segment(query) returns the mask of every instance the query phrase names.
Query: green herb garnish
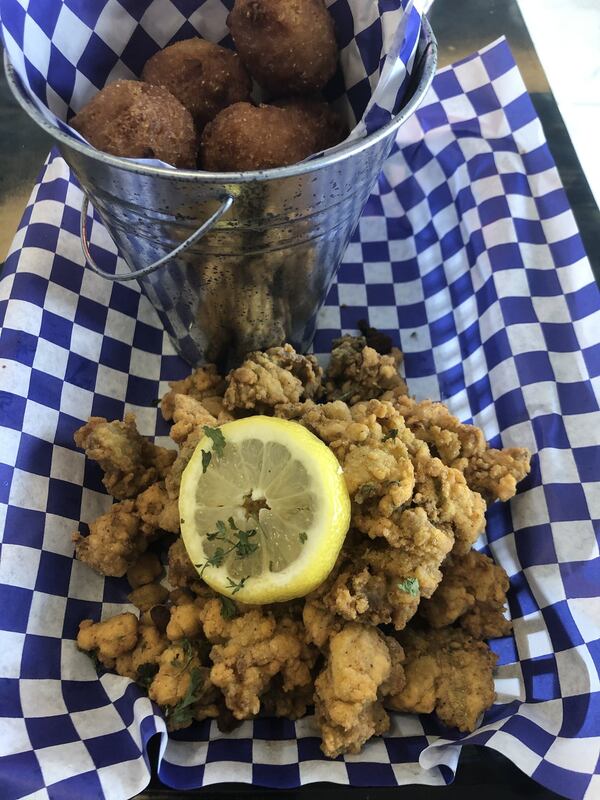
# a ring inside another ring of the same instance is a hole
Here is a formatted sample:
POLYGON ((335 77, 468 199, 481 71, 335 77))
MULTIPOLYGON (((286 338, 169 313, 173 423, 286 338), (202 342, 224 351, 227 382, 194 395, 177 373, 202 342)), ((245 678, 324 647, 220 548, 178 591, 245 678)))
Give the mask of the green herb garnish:
POLYGON ((207 469, 210 464, 212 457, 212 452, 208 451, 202 451, 202 471, 204 475, 207 469))
POLYGON ((235 604, 232 599, 221 595, 220 599, 221 603, 221 614, 224 619, 231 619, 235 618, 238 614, 237 608, 235 604))
POLYGON ((420 587, 419 582, 417 578, 407 578, 397 584, 397 586, 400 590, 405 592, 414 597, 418 596, 420 587))
POLYGON ((390 439, 395 439, 398 435, 399 432, 398 429, 390 429, 382 438, 382 442, 384 442, 390 439))
POLYGON ((258 543, 249 541, 258 534, 258 529, 252 529, 247 531, 239 529, 232 517, 230 517, 227 524, 221 520, 216 522, 216 531, 207 534, 207 541, 220 541, 230 546, 226 549, 219 545, 210 557, 202 564, 194 564, 200 569, 199 577, 203 576, 204 569, 209 566, 220 567, 229 553, 235 551, 237 558, 244 558, 258 550, 258 543))
POLYGON ((305 533, 304 531, 299 533, 299 539, 302 544, 303 544, 307 541, 308 537, 306 531, 305 533))
POLYGON ((201 697, 200 684, 202 677, 202 673, 199 668, 195 667, 190 672, 190 681, 185 696, 174 706, 167 707, 165 710, 165 716, 177 727, 183 727, 191 723, 193 716, 193 711, 192 707, 201 697))
POLYGON ((229 588, 232 588, 232 594, 235 594, 241 590, 250 576, 246 576, 237 583, 228 577, 227 579, 229 588))
POLYGON ((222 432, 219 428, 214 428, 206 425, 202 427, 205 435, 213 441, 213 449, 217 457, 220 458, 223 454, 224 448, 226 443, 225 438, 222 432))

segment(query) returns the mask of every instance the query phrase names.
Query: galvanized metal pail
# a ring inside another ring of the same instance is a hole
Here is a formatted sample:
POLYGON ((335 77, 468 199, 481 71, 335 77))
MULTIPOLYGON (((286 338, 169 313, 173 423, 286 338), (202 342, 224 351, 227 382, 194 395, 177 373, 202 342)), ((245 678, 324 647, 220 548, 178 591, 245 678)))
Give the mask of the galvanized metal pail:
POLYGON ((57 141, 61 153, 84 190, 81 228, 83 249, 90 267, 109 280, 137 280, 157 311, 178 352, 192 365, 208 361, 230 366, 250 351, 289 341, 300 351, 305 351, 313 339, 317 316, 357 222, 392 146, 398 128, 417 109, 431 83, 437 64, 437 43, 425 17, 406 101, 400 113, 387 125, 367 137, 322 157, 284 168, 236 173, 216 173, 176 170, 141 164, 100 152, 73 139, 49 123, 25 93, 5 57, 6 77, 15 97, 28 114, 57 141), (96 264, 89 250, 87 227, 88 202, 94 206, 132 272, 118 275, 106 273, 96 264))

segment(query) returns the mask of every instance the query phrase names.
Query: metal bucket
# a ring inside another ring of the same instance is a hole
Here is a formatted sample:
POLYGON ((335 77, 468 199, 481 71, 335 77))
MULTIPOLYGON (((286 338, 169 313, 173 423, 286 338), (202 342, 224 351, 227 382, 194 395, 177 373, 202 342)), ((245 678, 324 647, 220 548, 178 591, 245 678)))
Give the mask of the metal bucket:
POLYGON ((208 361, 227 366, 240 360, 246 352, 289 341, 300 351, 306 351, 314 335, 317 316, 365 204, 375 184, 401 124, 417 109, 432 81, 437 63, 437 45, 428 21, 425 17, 404 109, 384 128, 331 154, 291 166, 271 170, 228 173, 186 171, 142 165, 92 149, 58 130, 45 119, 24 91, 5 57, 5 68, 10 89, 26 112, 57 141, 61 154, 78 179, 84 192, 81 233, 84 252, 91 269, 111 280, 138 280, 160 317, 178 352, 192 365, 208 361), (104 273, 90 254, 87 233, 88 202, 92 202, 132 272, 120 276, 104 273))

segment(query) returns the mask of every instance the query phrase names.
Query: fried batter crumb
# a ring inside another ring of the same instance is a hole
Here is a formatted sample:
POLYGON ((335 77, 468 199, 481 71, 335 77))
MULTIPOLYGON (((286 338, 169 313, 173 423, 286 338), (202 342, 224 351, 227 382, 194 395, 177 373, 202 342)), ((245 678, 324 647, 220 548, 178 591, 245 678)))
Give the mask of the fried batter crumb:
POLYGON ((402 353, 396 348, 392 348, 389 354, 381 355, 374 348, 367 346, 365 337, 342 336, 334 341, 326 377, 325 393, 328 400, 344 400, 351 405, 359 401, 377 398, 387 391, 392 390, 407 392, 406 384, 397 371, 402 360, 402 353))
POLYGON ((133 590, 146 584, 151 583, 161 576, 163 571, 162 565, 156 553, 146 552, 127 570, 127 578, 133 590))
POLYGON ((100 662, 107 668, 114 668, 116 659, 134 649, 137 642, 138 632, 138 619, 134 614, 127 612, 115 616, 103 622, 94 623, 91 619, 84 619, 80 624, 77 639, 77 645, 80 650, 88 652, 95 652, 100 662))
POLYGON ((74 433, 75 445, 85 450, 87 457, 97 462, 104 472, 103 482, 109 494, 118 499, 125 499, 134 497, 156 481, 162 479, 175 459, 176 453, 153 444, 138 433, 133 414, 127 414, 122 422, 117 421, 109 422, 103 417, 93 417, 74 433))
POLYGON ((351 623, 330 638, 326 667, 315 681, 316 720, 322 737, 322 749, 325 755, 333 758, 342 753, 358 753, 366 741, 373 736, 383 734, 389 728, 389 718, 383 707, 382 698, 388 694, 397 694, 404 687, 404 675, 401 665, 403 658, 402 648, 393 640, 389 640, 373 627, 351 623))
POLYGON ((512 625, 504 616, 506 593, 509 587, 508 577, 503 569, 484 554, 472 550, 462 556, 451 556, 442 566, 443 578, 434 595, 422 603, 419 611, 433 628, 441 628, 457 622, 476 639, 493 638, 508 635, 512 625))
POLYGON ((89 535, 85 537, 76 531, 72 537, 75 544, 76 558, 101 574, 114 577, 122 577, 135 563, 148 546, 149 540, 145 534, 139 517, 135 511, 135 503, 129 499, 112 506, 110 510, 89 524, 89 535))
POLYGON ((428 713, 434 711, 444 724, 464 732, 473 731, 481 714, 493 704, 495 696, 493 674, 496 658, 487 645, 470 637, 464 630, 452 628, 436 630, 408 630, 401 633, 399 639, 404 649, 406 659, 404 665, 406 684, 402 691, 391 693, 386 702, 388 708, 401 711, 417 713, 428 713))
POLYGON ((224 398, 225 407, 230 410, 239 409, 248 410, 255 409, 256 413, 273 408, 279 404, 296 403, 303 399, 311 399, 320 395, 322 371, 314 356, 303 356, 296 353, 289 344, 282 347, 273 347, 264 352, 251 352, 242 365, 227 375, 227 387, 224 398))

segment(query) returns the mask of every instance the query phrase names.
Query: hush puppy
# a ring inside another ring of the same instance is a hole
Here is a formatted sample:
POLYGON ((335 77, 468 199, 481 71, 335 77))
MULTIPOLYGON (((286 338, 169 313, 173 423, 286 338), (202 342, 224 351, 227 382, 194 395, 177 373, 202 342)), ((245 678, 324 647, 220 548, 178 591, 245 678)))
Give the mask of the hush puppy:
POLYGON ((333 21, 322 0, 237 0, 227 20, 237 50, 245 66, 261 86, 275 95, 311 93, 322 89, 335 72, 338 53, 334 32, 333 21))
POLYGON ((201 165, 203 169, 214 171, 240 171, 272 168, 293 164, 304 159, 313 152, 315 139, 314 134, 303 129, 301 116, 296 110, 266 105, 254 106, 248 103, 237 103, 221 111, 213 121, 206 126, 201 141, 201 165))
POLYGON ((103 88, 70 122, 71 126, 85 137, 90 144, 100 150, 114 155, 133 158, 156 158, 176 167, 192 169, 196 167, 197 147, 197 138, 191 113, 165 88, 129 80, 119 80, 103 88))
POLYGON ((158 52, 147 61, 142 72, 142 80, 154 85, 163 87, 173 94, 191 113, 199 134, 219 111, 234 103, 249 100, 251 91, 251 81, 237 54, 223 47, 200 38, 194 38, 178 42, 158 52))
POLYGON ((276 106, 292 110, 299 115, 299 120, 306 135, 310 135, 314 137, 311 153, 316 153, 334 146, 342 141, 348 134, 347 126, 338 113, 331 108, 326 102, 314 98, 293 97, 274 102, 276 106))

